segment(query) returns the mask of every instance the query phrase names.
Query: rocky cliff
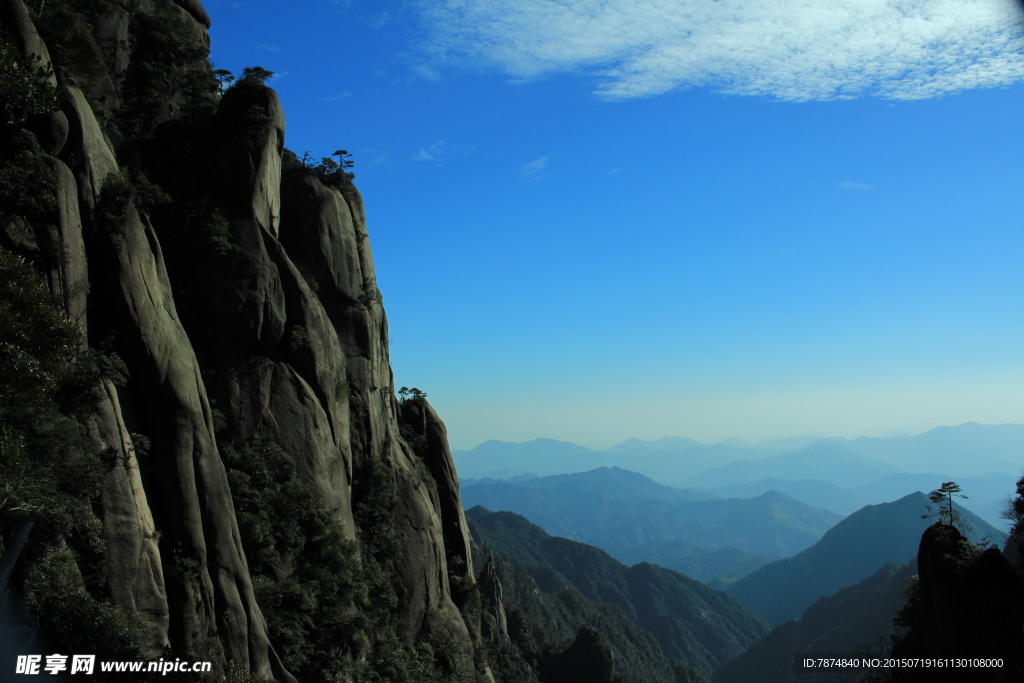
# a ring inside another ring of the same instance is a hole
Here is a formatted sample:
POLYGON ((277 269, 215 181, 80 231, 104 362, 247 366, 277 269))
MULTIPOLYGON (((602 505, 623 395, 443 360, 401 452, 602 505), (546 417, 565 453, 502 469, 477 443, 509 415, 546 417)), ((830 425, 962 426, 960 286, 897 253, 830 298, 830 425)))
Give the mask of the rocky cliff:
POLYGON ((896 621, 899 630, 890 650, 893 658, 954 658, 964 662, 995 660, 987 664, 974 664, 965 670, 958 668, 928 671, 894 668, 891 680, 897 682, 993 681, 998 683, 1023 680, 1024 676, 1024 580, 995 546, 983 550, 975 545, 955 526, 936 522, 922 534, 917 556, 918 580, 911 585, 910 594, 896 621))
MULTIPOLYGON (((468 608, 474 574, 458 487, 443 424, 423 399, 396 401, 388 355, 387 321, 378 290, 362 201, 343 166, 303 164, 285 149, 285 117, 277 97, 257 68, 225 90, 206 60, 210 19, 198 0, 50 0, 44 3, 3 0, 5 104, 3 172, 26 186, 9 185, 2 208, 3 248, 32 264, 81 337, 70 367, 93 370, 89 409, 75 414, 88 443, 75 447, 104 463, 93 490, 59 499, 80 507, 64 526, 49 522, 42 503, 0 509, 7 538, 28 518, 38 522, 22 560, 28 594, 60 556, 68 591, 107 605, 135 626, 138 652, 213 659, 217 668, 291 682, 309 658, 280 650, 287 624, 276 627, 266 604, 287 605, 288 590, 307 591, 311 606, 282 609, 314 621, 326 599, 308 578, 314 535, 299 528, 297 541, 277 530, 272 501, 292 505, 306 493, 271 496, 251 483, 267 472, 268 485, 311 494, 306 516, 335 541, 333 578, 349 576, 337 612, 347 618, 346 641, 333 643, 338 680, 351 680, 382 656, 388 628, 397 642, 389 644, 438 674, 476 681, 473 641, 480 627, 468 608), (97 535, 92 545, 76 546, 75 525, 88 518, 97 535), (253 548, 263 541, 267 554, 257 561, 253 548)), ((57 631, 40 622, 39 640, 61 640, 57 631)), ((66 493, 63 479, 54 485, 54 497, 66 493)))

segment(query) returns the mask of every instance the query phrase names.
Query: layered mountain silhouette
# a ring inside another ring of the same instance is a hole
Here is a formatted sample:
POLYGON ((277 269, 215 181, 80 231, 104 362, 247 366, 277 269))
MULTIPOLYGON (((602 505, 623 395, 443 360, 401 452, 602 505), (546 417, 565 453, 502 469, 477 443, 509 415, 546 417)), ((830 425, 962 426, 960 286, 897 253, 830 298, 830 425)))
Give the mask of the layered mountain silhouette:
POLYGON ((726 548, 714 550, 682 541, 673 540, 621 549, 614 554, 616 558, 629 565, 639 562, 648 562, 683 573, 690 577, 706 583, 712 587, 721 589, 771 561, 769 557, 753 554, 737 548, 726 548))
POLYGON ((665 655, 707 674, 722 663, 738 655, 769 630, 764 621, 738 600, 676 572, 645 563, 627 567, 599 548, 551 535, 521 516, 508 512, 491 512, 479 506, 466 511, 473 539, 522 572, 529 575, 542 592, 559 595, 573 590, 595 603, 615 605, 633 622, 653 634, 665 655))
POLYGON ((701 489, 709 489, 730 484, 751 482, 770 477, 792 480, 818 480, 841 486, 865 484, 900 470, 896 467, 863 454, 853 452, 846 443, 827 440, 822 440, 793 452, 750 460, 739 461, 683 479, 686 486, 701 489))
MULTIPOLYGON (((818 542, 796 555, 767 564, 728 587, 728 592, 742 600, 765 618, 769 623, 776 624, 797 617, 816 600, 846 586, 852 585, 873 574, 887 562, 907 563, 916 553, 922 534, 935 520, 920 517, 927 512, 929 501, 924 494, 917 492, 893 502, 865 507, 834 526, 818 542)), ((961 509, 962 520, 973 528, 969 536, 975 544, 985 538, 1002 546, 1007 537, 967 510, 961 509)))
POLYGON ((710 550, 739 549, 749 554, 770 557, 785 557, 808 547, 842 517, 838 514, 813 508, 774 491, 755 498, 703 500, 707 495, 660 485, 642 475, 617 468, 600 468, 590 472, 539 478, 513 482, 482 483, 461 486, 464 507, 482 505, 490 509, 516 512, 553 534, 595 545, 614 555, 673 540, 710 550))
POLYGON ((1024 451, 1024 425, 984 425, 968 423, 953 427, 939 427, 915 436, 855 439, 802 437, 764 440, 753 444, 734 438, 710 445, 683 437, 668 437, 654 441, 631 439, 603 451, 545 438, 518 444, 491 440, 470 451, 453 451, 462 478, 490 477, 506 479, 522 475, 545 476, 588 471, 602 466, 617 467, 643 474, 661 484, 727 497, 755 497, 773 489, 809 505, 845 515, 865 505, 888 502, 916 491, 931 491, 946 481, 957 480, 969 495, 974 512, 997 528, 1005 529, 1000 513, 1006 497, 1012 494, 1019 471, 1019 454, 1024 451))
POLYGON ((865 506, 893 501, 913 491, 929 492, 954 479, 969 496, 970 506, 977 515, 1000 530, 1006 527, 1001 515, 1008 493, 1013 491, 1017 477, 1009 474, 994 473, 958 478, 948 474, 893 473, 871 482, 846 488, 827 482, 813 479, 793 480, 771 477, 751 482, 729 484, 710 488, 706 491, 724 497, 754 497, 771 490, 776 490, 804 503, 842 514, 849 514, 865 506))

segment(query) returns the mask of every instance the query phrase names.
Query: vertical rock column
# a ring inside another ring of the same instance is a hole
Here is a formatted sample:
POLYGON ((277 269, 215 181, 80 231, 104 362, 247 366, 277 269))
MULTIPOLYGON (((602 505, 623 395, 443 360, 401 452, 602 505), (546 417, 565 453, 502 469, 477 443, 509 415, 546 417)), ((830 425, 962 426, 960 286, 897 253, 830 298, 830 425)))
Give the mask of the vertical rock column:
MULTIPOLYGON (((224 470, 213 438, 212 415, 192 346, 179 321, 159 243, 155 233, 130 201, 118 225, 94 226, 89 252, 100 260, 94 290, 109 299, 103 302, 124 348, 131 375, 127 394, 107 385, 107 401, 101 413, 98 435, 108 446, 116 449, 127 467, 115 468, 104 483, 105 519, 112 565, 113 599, 146 617, 152 628, 150 646, 155 649, 167 643, 187 653, 207 653, 222 666, 229 660, 248 670, 284 681, 293 680, 280 664, 267 639, 265 622, 255 601, 224 470), (149 457, 152 469, 141 477, 129 472, 133 450, 120 411, 126 405, 137 424, 154 442, 149 457), (162 533, 163 552, 157 548, 157 531, 162 533)), ((94 206, 109 179, 119 172, 114 156, 88 104, 78 89, 68 86, 64 89, 72 126, 70 141, 79 160, 76 166, 78 196, 86 211, 94 206)))

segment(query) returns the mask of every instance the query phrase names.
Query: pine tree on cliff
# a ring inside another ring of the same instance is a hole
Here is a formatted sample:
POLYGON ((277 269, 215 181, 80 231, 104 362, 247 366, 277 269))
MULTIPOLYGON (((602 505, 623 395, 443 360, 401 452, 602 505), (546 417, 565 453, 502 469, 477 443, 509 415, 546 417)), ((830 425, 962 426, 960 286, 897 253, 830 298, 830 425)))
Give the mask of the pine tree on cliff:
POLYGON ((960 512, 954 508, 953 498, 967 499, 969 497, 961 493, 961 487, 955 482, 951 481, 944 483, 938 488, 929 493, 929 498, 932 503, 939 506, 937 512, 932 513, 929 506, 929 514, 920 516, 924 519, 937 517, 940 522, 946 525, 955 527, 966 535, 970 528, 966 523, 962 522, 960 512))

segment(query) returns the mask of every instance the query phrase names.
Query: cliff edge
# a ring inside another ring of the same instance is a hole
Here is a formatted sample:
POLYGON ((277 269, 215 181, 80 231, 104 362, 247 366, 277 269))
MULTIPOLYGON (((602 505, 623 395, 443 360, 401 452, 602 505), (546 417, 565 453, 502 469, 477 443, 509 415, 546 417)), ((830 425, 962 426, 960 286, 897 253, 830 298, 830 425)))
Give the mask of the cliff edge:
MULTIPOLYGON (((21 506, 0 507, 6 547, 28 520, 35 524, 12 584, 32 613, 37 644, 72 647, 74 639, 41 613, 46 593, 73 596, 94 619, 123 620, 121 653, 211 659, 219 676, 250 674, 289 682, 322 664, 301 643, 343 619, 345 636, 331 642, 332 680, 355 680, 375 667, 415 667, 467 681, 490 675, 473 661, 478 627, 468 606, 474 574, 457 482, 443 424, 423 399, 403 407, 395 397, 388 355, 388 333, 361 198, 344 169, 302 163, 285 149, 285 115, 262 70, 248 70, 227 89, 207 60, 209 17, 198 0, 52 0, 27 7, 22 0, 1 0, 0 7, 8 85, 1 171, 25 185, 6 189, 0 217, 4 253, 36 267, 41 286, 80 335, 58 377, 90 375, 79 390, 89 405, 75 413, 77 480, 89 489, 70 494, 69 482, 55 477, 49 493, 25 493, 21 506), (413 416, 423 445, 415 449, 402 433, 413 416), (278 515, 274 506, 301 505, 291 516, 278 515)), ((12 388, 0 418, 28 437, 28 466, 41 479, 38 415, 17 418, 12 388)))

